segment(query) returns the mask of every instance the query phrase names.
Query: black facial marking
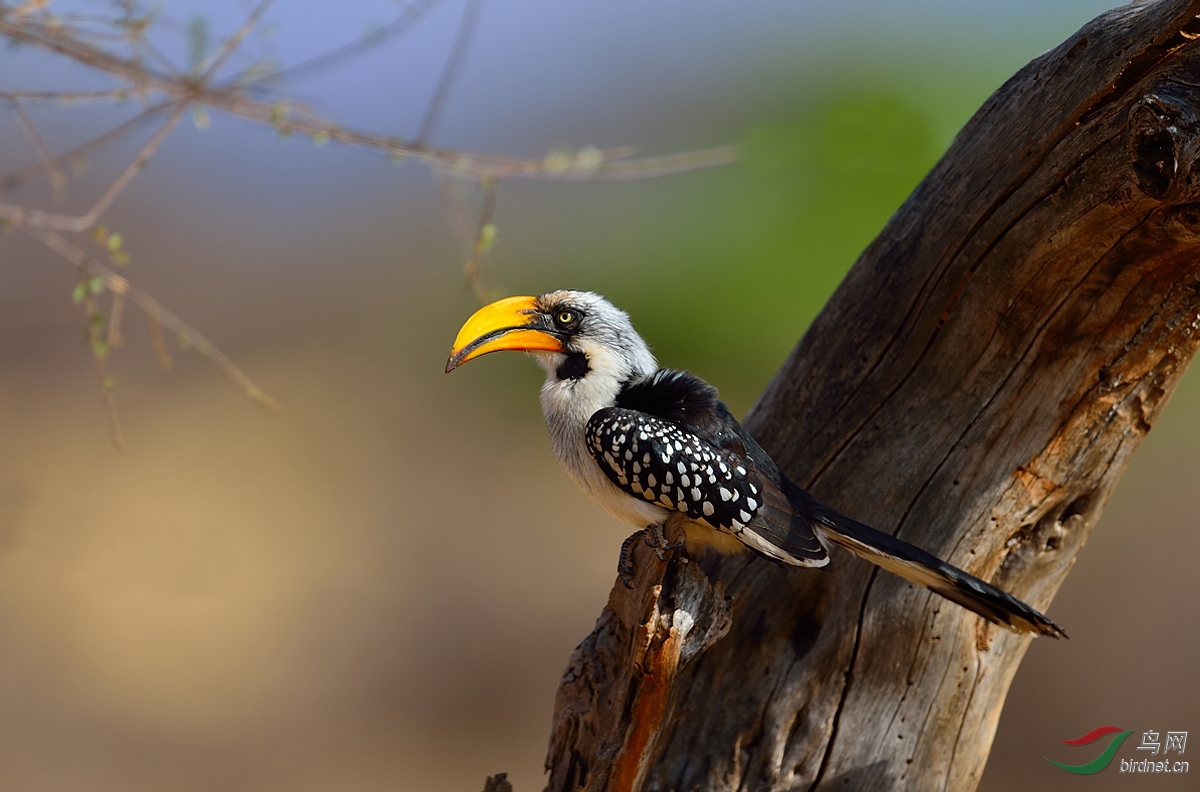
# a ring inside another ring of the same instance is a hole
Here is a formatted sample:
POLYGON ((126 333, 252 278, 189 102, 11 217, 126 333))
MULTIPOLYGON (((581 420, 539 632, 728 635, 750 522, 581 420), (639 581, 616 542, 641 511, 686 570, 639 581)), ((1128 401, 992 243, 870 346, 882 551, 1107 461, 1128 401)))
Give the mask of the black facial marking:
POLYGON ((586 312, 577 306, 566 300, 550 301, 539 298, 536 304, 539 312, 544 330, 559 338, 565 342, 579 333, 586 319, 586 312))
POLYGON ((581 352, 572 352, 567 354, 566 358, 556 371, 556 375, 559 380, 577 380, 581 379, 588 374, 591 369, 586 355, 581 352))

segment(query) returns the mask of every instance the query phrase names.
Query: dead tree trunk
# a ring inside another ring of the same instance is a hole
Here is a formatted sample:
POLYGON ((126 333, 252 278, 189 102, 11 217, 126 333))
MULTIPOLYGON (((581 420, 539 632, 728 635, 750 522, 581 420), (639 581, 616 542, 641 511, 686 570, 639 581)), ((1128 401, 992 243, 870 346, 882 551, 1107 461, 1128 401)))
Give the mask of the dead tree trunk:
MULTIPOLYGON (((850 516, 900 536, 1046 609, 1132 455, 1163 407, 1197 348, 1200 319, 1200 41, 1200 0, 1164 0, 1116 8, 1030 64, 993 95, 854 267, 749 416, 748 426, 795 481, 850 516)), ((576 650, 560 689, 547 764, 552 792, 587 790, 973 789, 981 776, 1005 696, 1029 641, 838 551, 827 570, 787 570, 747 555, 704 564, 661 563, 643 551, 635 590, 616 586, 594 632, 576 650)))

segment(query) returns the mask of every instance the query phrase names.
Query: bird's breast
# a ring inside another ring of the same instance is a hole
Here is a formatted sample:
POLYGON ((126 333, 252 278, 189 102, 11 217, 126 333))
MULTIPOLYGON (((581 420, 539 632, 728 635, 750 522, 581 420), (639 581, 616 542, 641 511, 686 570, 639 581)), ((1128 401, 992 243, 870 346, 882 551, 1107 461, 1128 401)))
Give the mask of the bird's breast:
POLYGON ((618 488, 608 479, 586 449, 583 425, 573 426, 548 422, 552 445, 556 455, 571 478, 588 498, 600 506, 613 517, 627 524, 640 528, 662 523, 670 512, 661 507, 633 497, 618 488))
POLYGON ((632 496, 618 488, 607 478, 587 451, 581 436, 574 448, 566 449, 566 453, 558 455, 568 473, 588 498, 600 506, 613 517, 632 526, 643 528, 653 524, 661 524, 671 512, 663 508, 632 496))

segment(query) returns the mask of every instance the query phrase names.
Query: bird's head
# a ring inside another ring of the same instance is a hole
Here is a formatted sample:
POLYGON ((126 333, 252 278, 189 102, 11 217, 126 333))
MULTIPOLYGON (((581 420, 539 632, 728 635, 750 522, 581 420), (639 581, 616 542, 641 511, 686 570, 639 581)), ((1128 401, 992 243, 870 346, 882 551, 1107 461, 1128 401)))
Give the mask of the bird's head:
POLYGON ((633 328, 628 316, 600 295, 586 291, 561 290, 537 296, 508 297, 483 307, 470 317, 459 332, 446 367, 447 373, 470 360, 494 351, 515 350, 531 353, 553 378, 563 381, 577 381, 600 378, 619 382, 653 373, 657 365, 646 344, 633 328))

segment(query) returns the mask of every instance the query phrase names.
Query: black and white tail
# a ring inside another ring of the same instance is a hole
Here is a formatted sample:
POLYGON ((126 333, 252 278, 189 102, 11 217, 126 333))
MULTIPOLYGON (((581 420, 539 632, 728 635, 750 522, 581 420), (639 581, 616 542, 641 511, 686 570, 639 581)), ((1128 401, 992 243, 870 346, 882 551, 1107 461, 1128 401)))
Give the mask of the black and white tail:
POLYGON ((1009 594, 921 549, 888 534, 848 518, 825 506, 795 485, 787 481, 787 494, 796 509, 811 516, 816 533, 821 539, 841 546, 861 557, 907 580, 930 590, 976 613, 994 623, 1020 633, 1044 635, 1067 638, 1066 631, 1043 614, 1009 594))

